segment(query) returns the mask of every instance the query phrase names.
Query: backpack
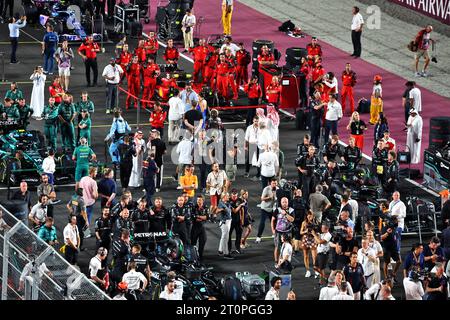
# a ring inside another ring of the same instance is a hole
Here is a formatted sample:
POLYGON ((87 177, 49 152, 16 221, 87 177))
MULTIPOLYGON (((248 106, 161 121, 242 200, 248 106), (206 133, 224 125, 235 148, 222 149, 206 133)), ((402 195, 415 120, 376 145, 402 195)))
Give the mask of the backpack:
POLYGON ((223 296, 225 300, 231 300, 235 301, 239 300, 243 300, 243 290, 241 284, 241 282, 234 276, 229 276, 223 279, 223 296))

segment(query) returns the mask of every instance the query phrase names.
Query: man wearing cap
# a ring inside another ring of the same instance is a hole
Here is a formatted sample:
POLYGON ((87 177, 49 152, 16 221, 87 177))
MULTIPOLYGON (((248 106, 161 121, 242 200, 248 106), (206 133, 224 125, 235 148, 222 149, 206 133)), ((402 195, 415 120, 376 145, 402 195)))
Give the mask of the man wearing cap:
POLYGON ((116 104, 116 99, 118 98, 117 93, 118 95, 117 89, 122 75, 124 71, 120 65, 116 65, 116 58, 111 58, 109 63, 104 69, 102 75, 106 82, 107 87, 106 96, 106 113, 109 114, 116 104))
POLYGON ((407 141, 406 145, 411 154, 411 164, 415 164, 420 163, 421 159, 421 146, 422 132, 423 122, 422 117, 418 114, 417 109, 411 108, 409 117, 406 125, 407 131, 407 141))

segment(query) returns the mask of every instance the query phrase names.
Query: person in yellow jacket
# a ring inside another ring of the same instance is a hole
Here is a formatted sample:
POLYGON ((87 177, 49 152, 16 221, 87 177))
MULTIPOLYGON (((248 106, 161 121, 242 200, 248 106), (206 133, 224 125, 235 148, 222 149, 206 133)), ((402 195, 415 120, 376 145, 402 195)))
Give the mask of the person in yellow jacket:
POLYGON ((222 0, 222 14, 223 34, 226 35, 231 35, 231 24, 233 8, 233 1, 235 0, 222 0))
POLYGON ((374 125, 378 122, 379 116, 380 113, 383 112, 383 102, 380 94, 380 90, 376 89, 373 94, 371 98, 370 113, 370 118, 369 123, 373 125, 374 125))

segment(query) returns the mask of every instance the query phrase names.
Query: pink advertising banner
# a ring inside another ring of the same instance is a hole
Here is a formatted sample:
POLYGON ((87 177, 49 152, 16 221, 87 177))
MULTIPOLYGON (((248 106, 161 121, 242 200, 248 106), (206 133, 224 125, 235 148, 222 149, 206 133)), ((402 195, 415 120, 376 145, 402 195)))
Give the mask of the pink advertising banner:
POLYGON ((447 25, 450 25, 450 0, 388 0, 389 2, 397 4, 412 10, 418 13, 423 14, 430 17, 435 19, 447 25))

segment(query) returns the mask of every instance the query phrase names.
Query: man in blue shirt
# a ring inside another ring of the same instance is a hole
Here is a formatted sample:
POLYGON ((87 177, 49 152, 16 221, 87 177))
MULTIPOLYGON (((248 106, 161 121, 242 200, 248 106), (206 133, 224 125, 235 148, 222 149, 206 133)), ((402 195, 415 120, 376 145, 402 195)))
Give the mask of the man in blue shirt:
POLYGON ((424 269, 424 256, 423 254, 424 248, 422 243, 416 243, 406 257, 404 262, 404 266, 403 273, 405 278, 408 277, 408 272, 414 268, 414 269, 419 271, 424 269))
POLYGON ((42 53, 44 57, 44 73, 52 75, 54 67, 54 55, 57 49, 59 38, 56 32, 55 33, 52 25, 48 24, 46 28, 47 32, 44 36, 42 44, 42 53))
POLYGON ((11 46, 11 50, 10 63, 13 64, 19 63, 19 62, 16 57, 16 53, 18 45, 19 31, 19 29, 24 27, 26 24, 26 16, 22 16, 18 21, 13 17, 10 18, 8 26, 9 27, 9 31, 11 46))
POLYGON ((197 106, 196 104, 199 100, 198 96, 196 92, 192 90, 192 86, 191 83, 186 83, 185 90, 181 91, 180 97, 185 107, 185 112, 186 112, 192 109, 192 105, 194 108, 197 106))
POLYGON ((111 126, 110 132, 106 138, 105 141, 112 139, 112 142, 110 146, 109 151, 113 163, 118 163, 120 160, 118 147, 120 142, 127 133, 131 132, 131 128, 127 122, 121 115, 120 109, 119 111, 115 111, 115 117, 111 126))

